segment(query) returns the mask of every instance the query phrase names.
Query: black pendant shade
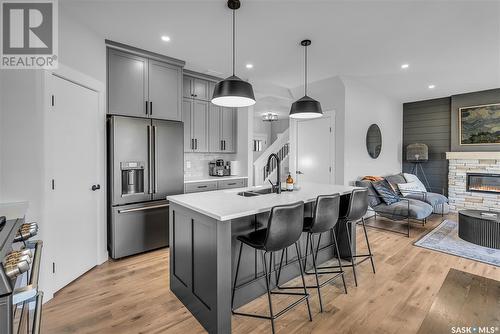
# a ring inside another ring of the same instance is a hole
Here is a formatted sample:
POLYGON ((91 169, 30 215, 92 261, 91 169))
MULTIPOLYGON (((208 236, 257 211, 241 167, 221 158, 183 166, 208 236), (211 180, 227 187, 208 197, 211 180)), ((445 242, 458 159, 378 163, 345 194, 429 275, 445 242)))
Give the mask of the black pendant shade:
POLYGON ((213 95, 211 102, 217 105, 225 107, 246 107, 255 104, 255 99, 253 89, 250 83, 242 80, 238 77, 233 75, 229 77, 224 80, 217 83, 214 90, 213 95))
POLYGON ((291 107, 289 115, 290 118, 301 119, 309 119, 322 117, 323 114, 321 106, 319 102, 306 95, 305 96, 294 102, 291 107))
POLYGON ((232 11, 232 24, 233 22, 232 31, 233 38, 232 53, 232 65, 233 75, 222 81, 218 82, 214 89, 213 96, 211 101, 213 104, 225 107, 246 107, 254 105, 256 103, 252 85, 249 83, 240 79, 239 77, 235 76, 235 11, 240 8, 241 4, 239 0, 228 0, 227 5, 232 11))
POLYGON ((305 47, 305 81, 304 90, 305 92, 303 97, 293 103, 290 110, 289 117, 296 119, 309 119, 318 118, 323 116, 322 108, 320 103, 307 95, 307 48, 311 43, 310 39, 301 41, 301 45, 305 47))

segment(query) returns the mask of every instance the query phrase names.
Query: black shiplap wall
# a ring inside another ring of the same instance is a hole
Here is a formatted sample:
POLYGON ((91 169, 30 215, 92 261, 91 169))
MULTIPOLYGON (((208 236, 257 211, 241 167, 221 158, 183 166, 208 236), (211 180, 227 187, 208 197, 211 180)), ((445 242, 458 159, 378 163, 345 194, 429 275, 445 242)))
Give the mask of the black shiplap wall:
POLYGON ((437 99, 408 103, 403 104, 403 171, 410 173, 413 168, 413 164, 406 162, 406 145, 414 143, 423 143, 428 145, 429 149, 429 161, 421 164, 424 170, 430 185, 432 188, 443 189, 446 195, 448 187, 448 163, 444 154, 450 151, 451 141, 451 116, 450 112, 451 104, 451 97, 437 99))

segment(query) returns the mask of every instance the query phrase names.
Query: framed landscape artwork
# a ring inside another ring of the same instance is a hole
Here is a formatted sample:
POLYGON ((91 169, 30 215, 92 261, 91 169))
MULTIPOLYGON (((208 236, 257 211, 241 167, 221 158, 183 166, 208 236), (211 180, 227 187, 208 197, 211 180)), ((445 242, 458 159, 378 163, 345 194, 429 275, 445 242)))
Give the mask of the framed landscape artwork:
POLYGON ((459 121, 460 141, 460 145, 485 145, 500 144, 500 104, 490 104, 488 105, 475 106, 459 108, 459 121))

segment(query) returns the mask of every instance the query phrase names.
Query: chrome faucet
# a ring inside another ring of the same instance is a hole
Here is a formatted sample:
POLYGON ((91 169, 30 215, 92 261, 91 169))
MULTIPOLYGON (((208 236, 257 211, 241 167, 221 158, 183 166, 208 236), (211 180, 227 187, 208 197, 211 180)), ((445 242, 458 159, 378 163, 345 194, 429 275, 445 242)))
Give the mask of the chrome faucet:
POLYGON ((282 193, 281 192, 281 172, 280 167, 281 161, 277 154, 273 153, 269 155, 266 166, 266 169, 269 173, 270 169, 270 165, 273 158, 276 160, 277 166, 277 179, 276 184, 274 184, 269 180, 272 186, 273 192, 275 192, 278 194, 282 193))

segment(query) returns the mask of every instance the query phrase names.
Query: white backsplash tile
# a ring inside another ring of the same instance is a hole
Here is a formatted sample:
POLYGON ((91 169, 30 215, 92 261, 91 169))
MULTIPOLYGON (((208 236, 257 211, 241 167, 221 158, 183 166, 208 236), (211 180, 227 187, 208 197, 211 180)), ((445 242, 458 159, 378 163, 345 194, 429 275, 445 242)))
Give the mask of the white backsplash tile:
POLYGON ((184 153, 184 178, 203 177, 208 176, 208 165, 210 161, 217 159, 222 159, 226 161, 236 160, 236 154, 223 154, 201 153, 184 153))

